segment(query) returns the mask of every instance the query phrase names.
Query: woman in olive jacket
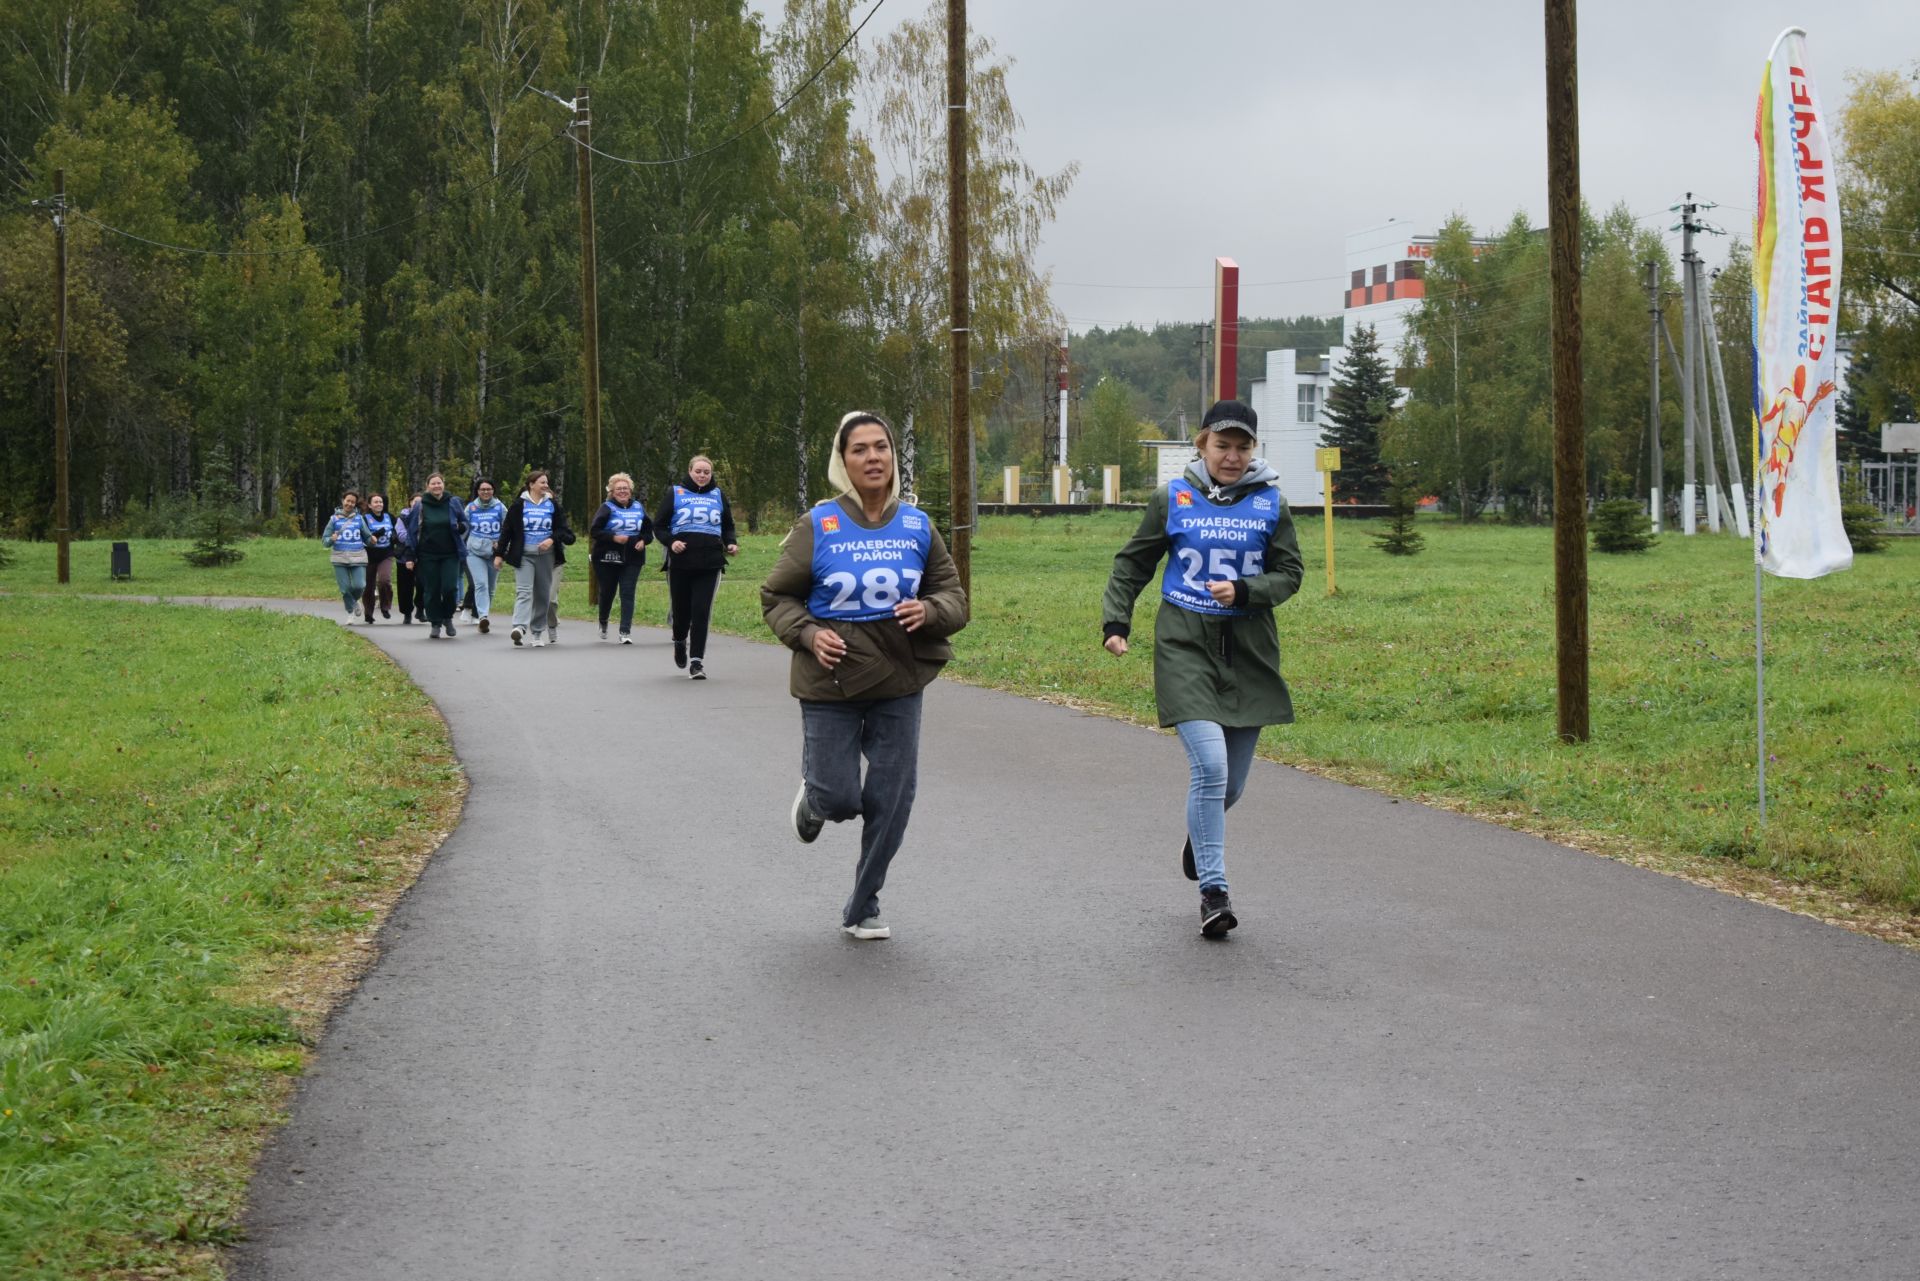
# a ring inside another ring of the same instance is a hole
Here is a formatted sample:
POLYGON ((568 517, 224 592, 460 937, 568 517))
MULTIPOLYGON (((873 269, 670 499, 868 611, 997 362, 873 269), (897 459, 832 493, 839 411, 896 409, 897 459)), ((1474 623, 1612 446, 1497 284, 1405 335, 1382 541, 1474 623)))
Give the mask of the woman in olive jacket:
POLYGON ((1165 558, 1154 637, 1154 683, 1160 725, 1175 728, 1189 756, 1190 774, 1183 870, 1200 886, 1202 933, 1219 938, 1237 925, 1224 870, 1225 813, 1243 792, 1261 727, 1294 721, 1290 695, 1279 669, 1279 648, 1272 610, 1297 592, 1304 572, 1293 523, 1272 467, 1254 456, 1255 412, 1239 401, 1220 401, 1209 410, 1195 443, 1199 456, 1182 477, 1157 490, 1136 532, 1116 556, 1103 601, 1104 646, 1117 657, 1126 654, 1134 602, 1165 558))
POLYGON ((949 638, 968 622, 968 600, 941 537, 926 514, 901 499, 893 431, 879 415, 857 411, 843 417, 833 443, 828 476, 840 493, 803 514, 785 538, 778 561, 761 589, 763 617, 792 654, 789 691, 800 701, 803 731, 802 782, 789 814, 801 842, 815 841, 824 823, 863 818, 861 849, 852 893, 843 908, 842 930, 858 940, 887 939, 891 932, 880 916, 878 895, 904 836, 915 793, 922 692, 952 656, 949 638))

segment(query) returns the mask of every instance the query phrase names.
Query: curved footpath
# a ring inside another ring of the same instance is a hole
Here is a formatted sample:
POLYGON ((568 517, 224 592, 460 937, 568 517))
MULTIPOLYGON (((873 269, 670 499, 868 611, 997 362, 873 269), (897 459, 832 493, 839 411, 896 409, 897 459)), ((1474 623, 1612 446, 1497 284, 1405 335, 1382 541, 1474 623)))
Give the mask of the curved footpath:
POLYGON ((855 944, 836 929, 858 841, 850 825, 801 847, 785 824, 800 750, 783 649, 715 637, 708 683, 680 677, 657 630, 630 649, 600 645, 570 619, 558 648, 512 650, 502 633, 431 644, 421 626, 360 632, 397 658, 443 709, 473 788, 461 823, 385 927, 381 961, 329 1027, 287 1126, 262 1161, 236 1275, 249 1280, 911 1277, 1472 1279, 1912 1278, 1920 1229, 1920 957, 1788 914, 1524 836, 1260 762, 1230 825, 1230 872, 1245 925, 1224 945, 1197 936, 1194 893, 1177 868, 1185 763, 1176 741, 1137 727, 943 681, 928 693, 919 805, 884 901, 893 941, 855 944))

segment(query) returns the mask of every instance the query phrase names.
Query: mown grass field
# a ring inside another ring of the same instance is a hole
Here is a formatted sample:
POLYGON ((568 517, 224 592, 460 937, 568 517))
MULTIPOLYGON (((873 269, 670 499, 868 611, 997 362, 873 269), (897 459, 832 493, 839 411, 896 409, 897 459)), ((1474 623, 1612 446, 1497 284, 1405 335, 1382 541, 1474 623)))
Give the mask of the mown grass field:
POLYGON ((369 952, 371 922, 408 882, 457 807, 463 784, 438 715, 395 666, 330 623, 265 613, 0 596, 0 1278, 219 1277, 217 1246, 233 1238, 254 1153, 283 1108, 320 1017, 369 952))
MULTIPOLYGON (((1556 743, 1550 530, 1423 522, 1428 550, 1414 558, 1389 558, 1372 547, 1369 523, 1338 523, 1339 595, 1326 597, 1319 525, 1302 524, 1308 581, 1277 616, 1300 722, 1267 731, 1261 749, 1271 757, 1625 855, 1765 869, 1767 878, 1829 890, 1834 913, 1855 901, 1920 913, 1920 541, 1898 539, 1887 553, 1859 557, 1853 570, 1811 582, 1767 581, 1769 824, 1756 825, 1752 573, 1749 547, 1730 538, 1668 536, 1648 554, 1590 557, 1593 742, 1577 748, 1556 743)), ((1136 518, 1118 513, 1066 519, 988 518, 974 546, 975 622, 959 643, 954 676, 1031 695, 1074 702, 1151 724, 1153 708, 1146 646, 1117 661, 1099 650, 1099 598, 1111 557, 1136 518)), ((201 572, 178 562, 177 545, 137 544, 132 591, 329 596, 332 579, 318 544, 254 542, 241 567, 201 572)), ((755 587, 773 559, 778 530, 750 538, 715 607, 718 627, 764 640, 755 587)), ((18 564, 0 575, 0 588, 37 590, 51 581, 51 548, 16 545, 18 564)), ((74 590, 105 591, 105 544, 77 544, 74 590)), ((650 569, 643 581, 641 617, 656 624, 665 616, 665 585, 650 569)), ((562 600, 566 613, 585 614, 584 572, 572 572, 562 600)), ((1137 642, 1150 638, 1154 600, 1145 596, 1135 616, 1137 642)))

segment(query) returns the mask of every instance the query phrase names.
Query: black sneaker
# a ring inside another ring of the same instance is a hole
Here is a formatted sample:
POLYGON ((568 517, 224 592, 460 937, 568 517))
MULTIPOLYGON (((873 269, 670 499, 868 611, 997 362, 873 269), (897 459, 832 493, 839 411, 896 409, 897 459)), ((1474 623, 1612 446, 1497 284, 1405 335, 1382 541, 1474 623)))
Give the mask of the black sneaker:
POLYGON ((1201 933, 1209 938, 1222 938, 1238 924, 1227 891, 1223 889, 1211 889, 1201 891, 1201 933))
POLYGON ((454 638, 457 634, 455 626, 451 619, 445 624, 445 635, 449 638, 454 638))
POLYGON ((803 843, 811 843, 816 840, 824 826, 824 820, 815 815, 807 805, 806 794, 806 785, 803 781, 795 797, 791 810, 791 821, 797 837, 803 843))
POLYGON ((702 660, 698 659, 691 659, 688 668, 688 675, 691 680, 705 680, 706 676, 702 660))
POLYGON ((674 646, 674 663, 677 668, 685 668, 688 662, 687 647, 685 641, 675 641, 674 646))
POLYGON ((1188 837, 1183 848, 1182 857, 1182 866, 1185 877, 1192 882, 1198 880, 1191 838, 1188 837))

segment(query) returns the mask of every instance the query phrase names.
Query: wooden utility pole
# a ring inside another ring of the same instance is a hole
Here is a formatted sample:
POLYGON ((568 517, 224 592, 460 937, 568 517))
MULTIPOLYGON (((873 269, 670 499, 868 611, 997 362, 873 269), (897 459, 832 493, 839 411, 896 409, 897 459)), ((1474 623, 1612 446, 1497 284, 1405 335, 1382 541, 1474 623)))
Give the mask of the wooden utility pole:
MULTIPOLYGON (((589 515, 596 507, 591 501, 591 486, 603 484, 601 445, 597 321, 597 272, 591 160, 591 112, 588 86, 580 85, 576 88, 574 130, 577 144, 580 233, 582 332, 582 395, 589 488, 589 515)), ((588 604, 598 604, 598 576, 590 568, 587 577, 588 604)))
POLYGON ((1581 356, 1582 340, 1576 14, 1574 0, 1545 0, 1546 72, 1551 293, 1550 305, 1553 383, 1556 618, 1558 671, 1558 736, 1565 742, 1584 742, 1590 739, 1588 597, 1586 565, 1586 479, 1581 356))
POLYGON ((55 169, 51 210, 55 237, 56 303, 54 358, 55 454, 55 502, 54 525, 57 548, 56 563, 57 582, 64 585, 70 581, 70 530, 68 383, 67 362, 67 255, 65 218, 64 169, 55 169))
POLYGON ((967 21, 965 0, 948 0, 948 68, 949 256, 951 335, 950 466, 951 553, 964 591, 971 593, 970 548, 973 519, 973 456, 969 398, 970 388, 969 225, 967 195, 968 149, 967 106, 967 21))

